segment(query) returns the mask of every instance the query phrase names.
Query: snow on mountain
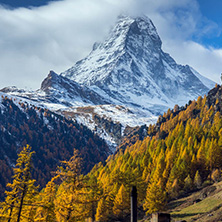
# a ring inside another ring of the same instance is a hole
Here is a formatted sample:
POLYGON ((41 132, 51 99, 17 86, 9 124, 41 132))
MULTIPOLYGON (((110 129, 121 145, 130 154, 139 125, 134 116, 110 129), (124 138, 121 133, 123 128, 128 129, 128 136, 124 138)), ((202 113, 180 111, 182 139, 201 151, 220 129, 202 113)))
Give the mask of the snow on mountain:
POLYGON ((18 96, 27 99, 30 103, 34 101, 39 104, 50 109, 61 113, 69 118, 74 118, 80 123, 86 125, 93 131, 105 139, 110 146, 115 147, 119 142, 124 133, 124 129, 128 126, 132 127, 140 125, 154 123, 157 119, 157 117, 169 108, 173 108, 175 104, 184 105, 190 100, 196 99, 200 95, 206 94, 216 83, 202 76, 188 65, 185 66, 177 64, 173 58, 162 50, 162 42, 152 21, 146 17, 136 17, 120 16, 116 24, 110 32, 104 42, 99 43, 95 43, 92 50, 88 56, 78 62, 72 67, 59 75, 51 71, 44 81, 42 82, 41 89, 29 92, 12 87, 4 88, 2 91, 11 95, 18 96))
POLYGON ((201 75, 195 70, 191 67, 190 68, 194 74, 195 76, 196 74, 196 77, 210 89, 214 88, 215 86, 215 82, 211 81, 209 81, 209 79, 201 75))
POLYGON ((146 113, 141 113, 141 111, 134 109, 130 109, 121 105, 107 104, 105 105, 89 106, 73 108, 68 109, 61 111, 66 117, 75 119, 77 122, 87 126, 94 132, 106 141, 112 151, 114 152, 117 144, 121 144, 120 143, 125 134, 125 128, 130 127, 140 126, 146 124, 155 123, 157 120, 157 116, 155 116, 150 113, 144 112, 146 113))
POLYGON ((98 94, 85 86, 81 86, 77 83, 71 80, 61 76, 52 71, 48 75, 43 81, 39 90, 35 91, 27 91, 22 89, 18 89, 18 88, 14 86, 10 87, 6 87, 1 90, 2 92, 7 93, 11 95, 17 96, 31 101, 35 101, 51 109, 55 110, 62 109, 66 109, 69 107, 76 106, 74 107, 80 106, 97 105, 106 104, 110 101, 105 100, 98 94))

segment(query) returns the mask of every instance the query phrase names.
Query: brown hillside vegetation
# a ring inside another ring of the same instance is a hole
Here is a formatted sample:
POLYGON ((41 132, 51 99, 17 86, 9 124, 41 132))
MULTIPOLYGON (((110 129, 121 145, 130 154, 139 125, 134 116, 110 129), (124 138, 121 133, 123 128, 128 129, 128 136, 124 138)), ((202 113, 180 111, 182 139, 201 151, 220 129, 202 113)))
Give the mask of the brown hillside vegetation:
POLYGON ((39 107, 20 101, 17 99, 12 99, 5 96, 0 97, 0 180, 0 199, 2 199, 6 185, 10 180, 12 173, 12 169, 16 161, 17 155, 26 144, 29 144, 35 152, 33 156, 33 163, 34 167, 33 172, 33 176, 41 187, 45 186, 52 176, 50 171, 55 171, 57 166, 61 160, 68 160, 73 154, 73 149, 75 148, 79 150, 83 160, 83 172, 86 173, 90 171, 95 164, 101 161, 105 161, 110 151, 106 143, 86 127, 70 119, 52 112, 47 109, 39 107))

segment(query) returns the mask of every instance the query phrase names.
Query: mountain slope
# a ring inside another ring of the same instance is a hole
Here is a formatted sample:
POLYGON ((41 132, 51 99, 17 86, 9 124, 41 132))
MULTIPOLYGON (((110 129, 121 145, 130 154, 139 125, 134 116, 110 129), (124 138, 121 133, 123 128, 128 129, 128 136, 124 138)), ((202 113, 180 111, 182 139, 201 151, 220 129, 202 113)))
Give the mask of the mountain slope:
POLYGON ((221 198, 222 192, 222 182, 217 181, 212 185, 206 187, 202 189, 197 192, 195 192, 186 197, 181 198, 173 201, 168 205, 173 207, 169 209, 171 213, 171 218, 175 219, 176 221, 180 221, 184 220, 188 222, 195 221, 208 222, 217 221, 221 221, 222 215, 222 202, 221 198))
POLYGON ((109 103, 108 102, 95 92, 89 89, 85 86, 81 86, 77 83, 66 78, 58 75, 55 72, 51 71, 50 72, 46 79, 45 78, 41 85, 41 90, 45 92, 46 94, 46 98, 48 98, 54 103, 63 103, 68 106, 74 106, 72 105, 78 106, 90 104, 100 105, 105 104, 109 103))
POLYGON ((34 177, 41 186, 45 185, 51 176, 51 172, 56 170, 56 168, 60 161, 69 159, 73 154, 74 148, 78 149, 83 159, 83 172, 87 173, 97 162, 104 161, 111 152, 105 142, 101 139, 85 126, 79 124, 71 119, 67 119, 63 116, 59 115, 44 108, 38 107, 28 103, 24 100, 9 97, 1 93, 0 102, 0 166, 1 170, 0 179, 0 197, 1 199, 6 185, 8 182, 17 158, 17 153, 27 144, 29 144, 35 152, 34 159, 34 177))

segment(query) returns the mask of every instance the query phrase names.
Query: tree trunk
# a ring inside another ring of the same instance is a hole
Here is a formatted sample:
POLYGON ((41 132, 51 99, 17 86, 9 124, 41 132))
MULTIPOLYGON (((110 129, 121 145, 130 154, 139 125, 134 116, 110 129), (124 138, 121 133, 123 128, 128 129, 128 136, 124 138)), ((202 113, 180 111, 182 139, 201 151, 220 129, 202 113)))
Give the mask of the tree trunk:
POLYGON ((20 221, 21 213, 23 205, 24 198, 25 194, 25 190, 27 189, 24 189, 22 195, 20 204, 19 209, 17 221, 18 222, 20 221))

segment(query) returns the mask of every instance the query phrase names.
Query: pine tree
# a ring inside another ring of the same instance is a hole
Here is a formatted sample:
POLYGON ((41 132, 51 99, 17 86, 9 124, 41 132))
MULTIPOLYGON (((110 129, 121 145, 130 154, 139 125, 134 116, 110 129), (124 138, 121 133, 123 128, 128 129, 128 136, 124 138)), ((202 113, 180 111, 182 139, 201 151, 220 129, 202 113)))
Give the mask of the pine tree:
POLYGON ((217 141, 216 139, 212 139, 207 153, 207 163, 210 170, 212 173, 213 168, 219 168, 221 165, 221 153, 222 155, 221 149, 218 145, 217 141))
POLYGON ((181 190, 177 179, 173 179, 175 180, 171 183, 170 181, 166 184, 166 188, 168 195, 170 199, 174 199, 178 197, 180 193, 181 190))
POLYGON ((193 182, 189 174, 188 175, 185 179, 184 182, 184 187, 185 191, 189 192, 190 191, 193 189, 193 182))
POLYGON ((201 140, 201 143, 197 153, 197 162, 198 168, 202 170, 203 172, 206 168, 206 159, 205 144, 205 140, 204 136, 201 140))
POLYGON ((58 176, 55 176, 47 183, 45 188, 44 189, 39 195, 39 200, 35 203, 40 207, 37 207, 35 215, 34 221, 39 222, 50 222, 55 220, 55 216, 54 209, 55 208, 54 203, 56 192, 57 190, 56 185, 54 181, 58 179, 58 176))
POLYGON ((115 198, 114 202, 113 211, 117 218, 123 218, 129 213, 130 205, 130 197, 129 193, 127 193, 126 189, 123 184, 122 184, 115 198))
POLYGON ((221 128, 218 133, 219 137, 218 143, 219 147, 222 147, 222 128, 221 128))
POLYGON ((160 184, 163 183, 160 181, 158 182, 154 182, 149 185, 147 190, 145 202, 143 206, 144 210, 146 210, 146 213, 151 213, 159 211, 164 210, 166 203, 166 193, 162 188, 160 184))
POLYGON ((105 201, 104 198, 101 198, 98 203, 98 205, 96 211, 96 216, 95 214, 96 221, 105 221, 107 220, 106 213, 105 201))
POLYGON ((92 218, 92 222, 93 221, 95 220, 95 216, 97 212, 96 209, 96 207, 99 201, 101 202, 101 199, 100 201, 102 194, 102 189, 99 184, 97 178, 94 176, 89 177, 91 178, 87 178, 87 185, 89 193, 88 194, 87 199, 89 211, 89 215, 88 216, 92 218))
POLYGON ((105 221, 109 221, 109 219, 111 219, 113 215, 113 211, 114 201, 116 196, 118 192, 118 185, 116 182, 112 188, 113 190, 107 194, 107 196, 105 198, 104 206, 103 211, 104 209, 103 213, 104 211, 106 212, 104 213, 103 214, 103 218, 107 218, 106 219, 105 221))
POLYGON ((3 210, 4 214, 3 218, 6 218, 8 222, 14 221, 19 222, 20 222, 22 217, 24 217, 27 212, 25 210, 23 211, 24 206, 31 206, 34 200, 34 196, 36 195, 37 191, 37 187, 34 185, 35 181, 32 177, 31 173, 32 165, 32 156, 34 152, 31 151, 31 148, 28 144, 18 155, 18 157, 16 165, 14 169, 13 182, 6 185, 12 190, 5 192, 6 196, 5 201, 3 204, 3 210))
POLYGON ((200 175, 198 170, 197 172, 196 170, 196 173, 194 179, 194 185, 198 188, 200 188, 202 184, 202 180, 200 175))
POLYGON ((219 182, 221 177, 221 171, 219 169, 215 169, 212 173, 211 178, 214 182, 219 182))
POLYGON ((74 154, 69 161, 62 161, 64 166, 59 167, 57 171, 57 175, 59 175, 62 182, 58 189, 55 200, 55 211, 56 217, 58 221, 63 222, 74 221, 82 219, 87 215, 89 215, 89 209, 85 205, 87 202, 87 195, 88 193, 85 187, 83 175, 81 173, 81 165, 82 159, 80 158, 77 150, 74 150, 74 154))

